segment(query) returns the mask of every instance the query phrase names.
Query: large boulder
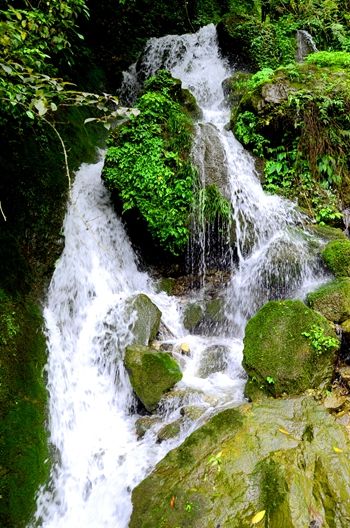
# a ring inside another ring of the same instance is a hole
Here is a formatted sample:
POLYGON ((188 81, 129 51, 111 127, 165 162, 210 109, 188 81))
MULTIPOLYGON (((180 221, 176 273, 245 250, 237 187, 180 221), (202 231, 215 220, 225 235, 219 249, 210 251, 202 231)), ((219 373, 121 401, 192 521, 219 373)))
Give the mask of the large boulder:
POLYGON ((152 474, 133 490, 133 511, 129 528, 181 527, 192 528, 250 528, 255 525, 273 528, 348 528, 350 524, 350 444, 348 435, 344 427, 336 423, 334 418, 309 396, 293 399, 271 400, 224 411, 214 417, 205 425, 190 435, 181 446, 170 452, 156 467, 152 474), (259 517, 264 519, 258 524, 259 517))
POLYGON ((174 386, 182 378, 182 374, 178 364, 171 355, 165 352, 160 352, 149 347, 137 345, 132 345, 127 347, 124 360, 124 364, 129 376, 130 381, 134 391, 139 399, 148 411, 153 411, 157 406, 164 393, 174 386))
POLYGON ((350 277, 350 240, 346 239, 347 240, 334 240, 328 243, 325 248, 322 254, 324 261, 329 269, 337 278, 344 277, 350 277))
POLYGON ((335 352, 340 345, 332 326, 322 315, 312 310, 299 301, 285 300, 287 301, 272 301, 263 306, 255 316, 248 322, 244 340, 243 365, 249 377, 246 389, 246 395, 252 399, 257 398, 257 391, 276 396, 284 394, 299 394, 307 389, 328 385, 332 378, 335 359, 335 352))
POLYGON ((307 302, 310 307, 324 315, 327 319, 336 323, 341 323, 350 318, 350 278, 345 278, 341 279, 338 279, 322 286, 307 296, 307 302))
POLYGON ((133 335, 133 344, 144 345, 148 345, 155 339, 159 329, 161 317, 161 313, 157 306, 144 294, 138 294, 131 299, 128 308, 130 315, 133 311, 135 315, 131 327, 131 331, 133 335))

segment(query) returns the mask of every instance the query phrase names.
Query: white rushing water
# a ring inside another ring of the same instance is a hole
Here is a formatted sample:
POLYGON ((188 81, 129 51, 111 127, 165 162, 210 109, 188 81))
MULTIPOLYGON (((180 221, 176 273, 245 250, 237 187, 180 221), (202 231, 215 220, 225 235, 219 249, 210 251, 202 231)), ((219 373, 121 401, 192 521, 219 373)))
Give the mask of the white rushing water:
POLYGON ((157 292, 151 278, 138 270, 136 258, 121 222, 116 216, 100 177, 103 161, 93 165, 83 165, 76 175, 64 226, 65 248, 56 268, 49 290, 45 313, 49 353, 47 370, 50 399, 50 432, 55 458, 49 485, 40 490, 35 523, 46 528, 127 528, 131 510, 131 491, 165 454, 199 424, 188 419, 182 419, 180 437, 160 443, 156 441, 159 428, 180 418, 180 408, 187 404, 201 406, 206 418, 215 409, 243 401, 244 374, 241 367, 242 337, 246 320, 271 294, 272 281, 285 295, 294 294, 315 280, 316 262, 310 254, 305 236, 297 229, 302 220, 292 204, 279 198, 265 195, 256 176, 252 159, 224 127, 229 118, 221 84, 231 71, 219 55, 214 26, 207 26, 194 35, 172 36, 150 40, 142 62, 148 75, 161 66, 170 69, 194 94, 203 111, 202 124, 210 123, 215 129, 223 150, 228 181, 228 193, 232 202, 239 258, 226 293, 230 329, 210 335, 187 336, 181 320, 181 301, 157 292), (143 291, 159 306, 170 335, 162 336, 174 349, 183 369, 183 378, 172 397, 167 398, 159 409, 158 421, 139 441, 135 431, 135 402, 123 362, 124 347, 133 339, 130 330, 133 316, 127 309, 129 298, 143 291), (220 353, 223 357, 217 368, 203 363, 203 357, 211 358, 220 353), (184 341, 192 351, 188 357, 176 352, 184 341))

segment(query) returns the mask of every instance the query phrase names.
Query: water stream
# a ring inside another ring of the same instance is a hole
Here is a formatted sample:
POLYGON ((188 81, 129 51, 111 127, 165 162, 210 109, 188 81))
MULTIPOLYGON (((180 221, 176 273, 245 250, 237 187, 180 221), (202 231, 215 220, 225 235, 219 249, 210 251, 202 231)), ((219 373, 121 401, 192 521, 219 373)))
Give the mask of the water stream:
MULTIPOLYGON (((303 219, 292 203, 264 193, 255 172, 253 160, 225 127, 229 117, 221 84, 232 72, 218 52, 215 26, 207 26, 194 35, 170 36, 149 40, 142 62, 143 74, 150 75, 160 67, 166 67, 193 92, 204 115, 197 127, 194 158, 198 160, 210 126, 220 147, 227 194, 232 203, 238 257, 230 262, 231 278, 224 292, 226 318, 221 327, 211 334, 187 335, 182 323, 182 311, 186 299, 177 299, 158 292, 151 277, 139 271, 136 257, 120 220, 116 217, 100 177, 103 161, 93 165, 83 165, 76 175, 64 225, 65 247, 50 284, 45 311, 49 356, 47 370, 50 399, 50 438, 54 451, 54 462, 49 485, 39 491, 36 522, 46 528, 127 528, 131 510, 131 491, 166 453, 178 444, 208 416, 222 407, 242 403, 245 380, 241 365, 244 328, 247 320, 269 298, 301 295, 322 278, 317 259, 309 249, 309 236, 302 229, 303 219), (130 330, 133 315, 127 309, 129 298, 139 292, 145 292, 161 310, 167 331, 159 338, 172 346, 183 370, 183 378, 172 395, 160 406, 158 420, 142 439, 138 439, 135 430, 137 416, 134 397, 123 364, 123 351, 132 338, 130 330), (180 418, 180 409, 185 405, 199 405, 205 413, 199 420, 182 419, 180 436, 157 443, 157 433, 164 424, 180 418), (226 356, 224 365, 203 374, 203 357, 219 350, 226 356), (190 356, 182 356, 178 348, 184 341, 190 346, 190 356)), ((130 86, 135 81, 136 68, 128 76, 130 86)), ((202 171, 203 186, 206 179, 205 166, 202 171)))

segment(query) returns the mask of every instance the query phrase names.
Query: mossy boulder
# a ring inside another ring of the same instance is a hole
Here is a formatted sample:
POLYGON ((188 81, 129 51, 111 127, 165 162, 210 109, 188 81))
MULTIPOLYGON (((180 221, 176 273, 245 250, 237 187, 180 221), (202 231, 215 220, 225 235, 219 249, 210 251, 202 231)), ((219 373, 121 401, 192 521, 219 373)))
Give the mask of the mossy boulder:
POLYGON ((152 348, 138 345, 130 345, 126 350, 124 361, 125 367, 129 375, 130 381, 134 391, 139 399, 148 411, 153 411, 157 406, 164 393, 174 386, 182 378, 182 374, 178 364, 168 353, 154 350, 152 348))
POLYGON ((165 425, 159 430, 157 436, 157 440, 159 443, 173 438, 179 435, 183 421, 181 418, 176 420, 175 421, 165 425))
POLYGON ((337 277, 350 277, 350 240, 346 239, 347 240, 335 240, 328 243, 325 248, 322 254, 323 259, 330 271, 337 277))
POLYGON ((243 365, 249 377, 249 382, 246 388, 246 395, 252 399, 257 397, 256 389, 274 396, 279 396, 283 394, 299 394, 307 389, 328 385, 332 378, 335 359, 335 351, 340 345, 331 324, 320 314, 312 310, 299 301, 285 300, 287 301, 271 301, 264 305, 252 319, 248 322, 244 340, 243 365), (306 336, 305 333, 312 333, 315 329, 319 330, 324 339, 332 338, 337 345, 321 347, 321 352, 315 348, 312 338, 306 336))
POLYGON ((341 323, 350 318, 350 278, 345 278, 341 279, 338 279, 322 286, 307 296, 307 302, 310 307, 324 315, 327 319, 336 323, 341 323))
POLYGON ((189 436, 182 445, 169 453, 156 467, 152 474, 134 489, 132 498, 133 508, 129 528, 181 527, 192 528, 251 528, 253 518, 258 512, 265 511, 265 518, 261 525, 271 528, 335 528, 347 528, 350 524, 350 442, 346 429, 309 396, 293 399, 271 400, 224 411, 212 418, 209 422, 189 436))
POLYGON ((161 317, 161 313, 157 306, 144 294, 138 294, 130 300, 129 309, 130 313, 135 312, 136 316, 132 324, 131 330, 133 335, 133 344, 144 345, 148 345, 155 339, 159 329, 161 317))

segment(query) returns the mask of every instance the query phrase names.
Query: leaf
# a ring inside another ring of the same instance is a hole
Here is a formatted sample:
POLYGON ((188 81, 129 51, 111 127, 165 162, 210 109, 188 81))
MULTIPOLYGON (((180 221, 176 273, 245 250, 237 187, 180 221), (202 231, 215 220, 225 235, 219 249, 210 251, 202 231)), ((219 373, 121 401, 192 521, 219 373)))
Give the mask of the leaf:
POLYGON ((34 102, 34 105, 38 112, 39 116, 43 116, 47 111, 47 107, 45 102, 43 99, 39 99, 34 102))
POLYGON ((52 111, 57 111, 57 105, 55 103, 51 102, 50 106, 52 111))
POLYGON ((7 65, 3 64, 1 64, 1 66, 6 73, 11 74, 13 70, 12 69, 12 68, 7 65))
POLYGON ((290 432, 283 428, 279 428, 278 431, 286 435, 290 435, 290 432))
POLYGON ((95 121, 98 119, 96 118, 88 118, 84 120, 84 124, 86 124, 90 122, 95 121))
POLYGON ((25 112, 27 113, 26 114, 29 118, 34 120, 35 118, 34 113, 29 110, 25 112))
POLYGON ((170 502, 170 506, 173 510, 175 506, 175 496, 172 496, 170 502))
POLYGON ((251 523, 254 525, 258 524, 265 516, 266 510, 261 510, 263 511, 258 512, 252 519, 251 523))
POLYGON ((339 448, 335 446, 333 446, 333 448, 334 452, 338 454, 339 453, 343 453, 343 449, 339 448))

